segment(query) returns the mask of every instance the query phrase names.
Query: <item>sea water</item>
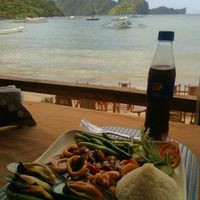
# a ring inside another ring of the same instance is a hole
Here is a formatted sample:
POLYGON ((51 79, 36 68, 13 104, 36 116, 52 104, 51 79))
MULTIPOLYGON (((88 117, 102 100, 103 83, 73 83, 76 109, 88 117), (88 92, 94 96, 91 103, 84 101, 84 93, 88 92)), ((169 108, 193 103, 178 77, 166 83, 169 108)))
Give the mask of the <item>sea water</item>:
POLYGON ((15 27, 24 26, 24 32, 18 33, 0 35, 0 75, 5 75, 28 78, 51 80, 57 80, 69 82, 76 82, 96 84, 112 85, 116 86, 120 82, 131 82, 132 86, 146 88, 147 82, 148 72, 157 44, 157 40, 156 36, 159 30, 166 30, 175 31, 174 53, 175 57, 177 75, 176 84, 193 84, 197 85, 200 74, 200 15, 151 15, 140 18, 130 18, 131 24, 144 24, 145 28, 133 26, 132 28, 122 29, 111 28, 110 24, 114 17, 108 16, 99 16, 100 21, 87 21, 85 16, 79 19, 73 20, 66 17, 56 18, 48 18, 47 23, 15 23, 14 20, 0 20, 0 29, 15 28, 15 27))

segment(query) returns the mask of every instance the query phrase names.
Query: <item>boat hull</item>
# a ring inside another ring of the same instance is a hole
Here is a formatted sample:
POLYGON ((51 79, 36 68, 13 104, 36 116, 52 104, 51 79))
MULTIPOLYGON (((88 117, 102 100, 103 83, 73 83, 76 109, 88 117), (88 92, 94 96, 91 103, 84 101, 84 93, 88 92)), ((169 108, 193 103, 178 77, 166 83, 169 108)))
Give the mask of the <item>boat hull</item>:
POLYGON ((17 27, 19 28, 6 29, 0 30, 0 35, 13 33, 20 32, 22 32, 24 28, 25 27, 17 27))
POLYGON ((88 18, 85 20, 90 21, 96 21, 100 19, 98 18, 88 18))

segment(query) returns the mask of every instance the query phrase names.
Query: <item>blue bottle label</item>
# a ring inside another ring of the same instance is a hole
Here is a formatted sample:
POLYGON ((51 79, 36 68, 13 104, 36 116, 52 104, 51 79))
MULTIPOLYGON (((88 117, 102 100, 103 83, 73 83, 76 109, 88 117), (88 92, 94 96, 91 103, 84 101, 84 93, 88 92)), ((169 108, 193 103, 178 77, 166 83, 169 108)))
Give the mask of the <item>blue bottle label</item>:
POLYGON ((167 101, 171 99, 173 95, 174 86, 174 82, 173 80, 167 81, 155 81, 152 80, 148 82, 148 88, 147 93, 148 97, 151 97, 157 100, 165 100, 167 101))

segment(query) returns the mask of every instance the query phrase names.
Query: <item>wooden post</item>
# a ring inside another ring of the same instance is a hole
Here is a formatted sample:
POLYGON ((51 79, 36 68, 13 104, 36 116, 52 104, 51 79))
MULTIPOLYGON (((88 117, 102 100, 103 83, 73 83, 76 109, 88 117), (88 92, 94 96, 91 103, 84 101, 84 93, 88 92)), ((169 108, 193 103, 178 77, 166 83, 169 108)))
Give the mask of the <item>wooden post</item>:
POLYGON ((197 95, 196 110, 195 115, 194 124, 196 124, 200 125, 200 79, 199 77, 199 82, 197 95))

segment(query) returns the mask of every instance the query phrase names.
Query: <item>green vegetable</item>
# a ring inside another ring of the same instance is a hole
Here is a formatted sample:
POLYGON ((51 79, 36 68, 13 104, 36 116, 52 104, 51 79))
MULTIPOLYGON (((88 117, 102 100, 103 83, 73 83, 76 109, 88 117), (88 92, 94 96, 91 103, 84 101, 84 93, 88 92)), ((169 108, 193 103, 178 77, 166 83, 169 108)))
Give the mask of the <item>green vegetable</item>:
POLYGON ((102 134, 95 134, 87 132, 83 132, 82 134, 87 137, 90 138, 95 138, 100 140, 104 137, 103 136, 102 134))
POLYGON ((113 141, 113 139, 109 137, 106 133, 102 133, 102 136, 106 139, 113 141))
POLYGON ((107 148, 108 147, 103 146, 88 142, 79 142, 78 145, 82 146, 86 146, 91 148, 98 149, 106 153, 112 154, 116 155, 117 153, 111 149, 107 148))
POLYGON ((156 167, 165 173, 170 176, 172 176, 174 172, 174 169, 169 165, 156 165, 156 167))
POLYGON ((94 138, 90 138, 90 142, 100 145, 103 145, 102 141, 98 139, 94 138))
POLYGON ((92 137, 98 139, 102 141, 104 145, 118 153, 118 156, 124 158, 130 158, 131 156, 131 155, 118 147, 113 143, 112 142, 112 141, 106 139, 100 136, 98 136, 94 134, 84 132, 83 134, 89 138, 92 137))
POLYGON ((90 139, 86 136, 82 134, 78 133, 75 134, 75 139, 77 140, 81 140, 85 141, 90 142, 90 139))
POLYGON ((125 146, 129 145, 127 146, 133 147, 133 143, 125 141, 121 141, 115 140, 111 142, 116 145, 127 145, 125 146))
POLYGON ((91 142, 99 145, 103 145, 103 143, 101 142, 102 141, 96 138, 91 137, 87 137, 86 135, 78 133, 76 133, 75 136, 76 141, 79 142, 91 142))
MULTIPOLYGON (((145 162, 152 163, 155 165, 160 164, 167 164, 163 159, 157 149, 154 142, 150 139, 148 134, 149 134, 148 130, 146 133, 144 129, 142 129, 141 132, 141 144, 143 148, 145 154, 146 155, 142 157, 147 161, 145 162)), ((137 151, 136 152, 137 154, 137 151)))

